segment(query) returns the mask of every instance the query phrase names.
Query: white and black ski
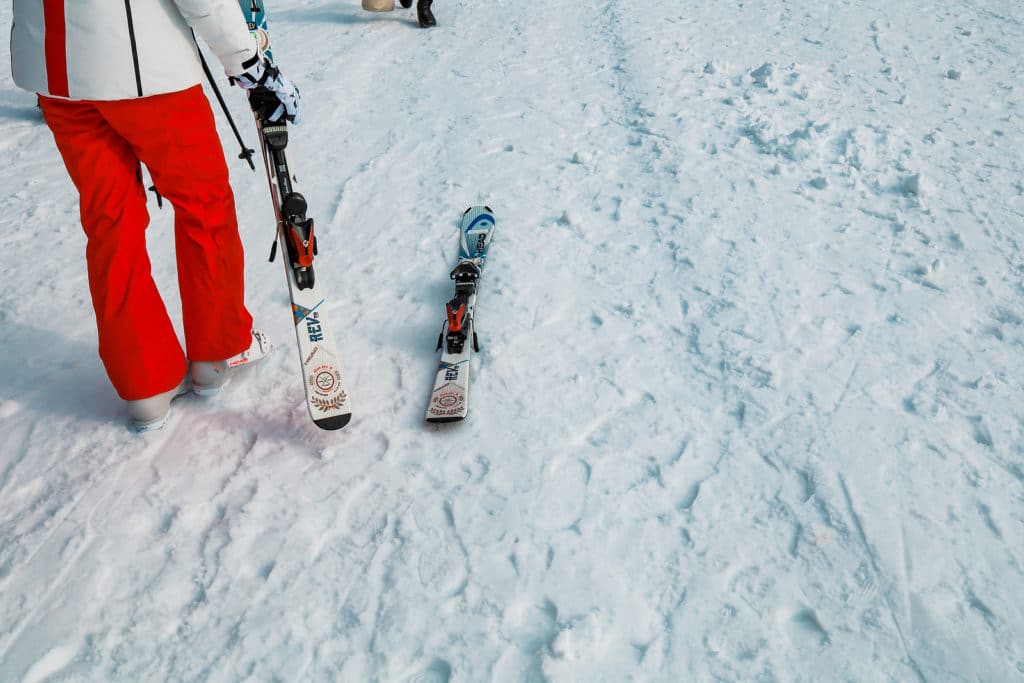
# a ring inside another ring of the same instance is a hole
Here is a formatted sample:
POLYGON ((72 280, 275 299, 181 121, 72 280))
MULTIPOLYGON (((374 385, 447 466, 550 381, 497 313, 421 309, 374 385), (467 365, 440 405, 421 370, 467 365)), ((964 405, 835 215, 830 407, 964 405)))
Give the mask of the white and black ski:
POLYGON ((465 211, 461 224, 459 261, 449 275, 455 284, 455 296, 446 304, 446 319, 436 347, 441 355, 426 415, 426 421, 438 423, 459 421, 467 417, 469 405, 470 360, 473 351, 480 351, 475 326, 475 309, 478 285, 486 260, 489 246, 495 230, 495 219, 490 208, 485 206, 474 206, 465 211))
MULTIPOLYGON (((289 139, 286 122, 272 123, 264 119, 268 109, 261 101, 261 87, 250 90, 250 100, 254 113, 277 222, 277 235, 269 257, 272 262, 279 247, 284 258, 308 411, 315 424, 326 431, 343 428, 351 420, 351 402, 343 380, 340 357, 326 317, 326 298, 314 273, 313 261, 318 249, 313 219, 306 216, 307 202, 294 186, 295 179, 289 168, 285 150, 289 139)), ((251 29, 263 31, 264 41, 262 47, 270 47, 262 1, 244 0, 242 8, 251 29)))

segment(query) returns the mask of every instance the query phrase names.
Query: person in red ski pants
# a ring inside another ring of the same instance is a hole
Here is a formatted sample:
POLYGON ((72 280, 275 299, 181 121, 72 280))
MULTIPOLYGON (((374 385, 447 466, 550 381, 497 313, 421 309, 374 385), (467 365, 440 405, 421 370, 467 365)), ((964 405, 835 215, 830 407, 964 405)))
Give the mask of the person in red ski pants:
POLYGON ((98 326, 100 356, 117 393, 125 400, 143 399, 176 388, 187 372, 186 358, 151 274, 145 236, 149 218, 139 162, 148 166, 157 191, 175 207, 175 244, 187 356, 191 361, 218 361, 250 347, 253 318, 244 305, 243 284, 244 260, 228 173, 209 105, 199 85, 184 91, 130 100, 104 101, 72 101, 40 97, 40 107, 79 194, 82 226, 88 239, 86 254, 90 288, 98 326))
POLYGON ((15 0, 12 36, 12 70, 19 86, 38 93, 40 107, 80 198, 81 223, 87 239, 86 258, 90 291, 97 322, 100 358, 118 395, 125 400, 134 428, 143 431, 163 426, 172 400, 190 386, 200 394, 215 392, 235 369, 264 358, 271 347, 263 332, 256 330, 244 302, 244 258, 226 164, 210 107, 199 83, 202 73, 192 30, 206 39, 233 81, 247 89, 260 87, 280 103, 273 117, 296 121, 299 113, 298 91, 261 55, 235 0, 131 0, 123 5, 96 0, 15 0), (182 348, 152 276, 144 235, 149 222, 141 164, 148 168, 158 192, 174 206, 176 259, 186 349, 182 348), (128 34, 108 30, 124 21, 127 9, 128 34))

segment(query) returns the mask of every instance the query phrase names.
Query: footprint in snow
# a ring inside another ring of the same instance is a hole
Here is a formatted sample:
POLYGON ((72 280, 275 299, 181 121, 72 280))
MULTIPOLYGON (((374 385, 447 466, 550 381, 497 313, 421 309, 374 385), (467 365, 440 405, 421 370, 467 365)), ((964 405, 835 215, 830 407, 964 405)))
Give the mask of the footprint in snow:
POLYGON ((576 458, 564 458, 555 460, 547 465, 543 474, 543 480, 533 508, 535 523, 539 528, 550 530, 567 529, 576 524, 583 515, 590 476, 590 467, 576 458))
POLYGON ((389 502, 387 492, 377 485, 367 485, 352 496, 344 514, 344 527, 348 530, 347 539, 357 547, 364 547, 379 538, 387 527, 388 521, 387 506, 389 502))
POLYGON ((421 549, 415 564, 417 575, 424 590, 427 594, 439 597, 446 597, 454 595, 461 591, 467 580, 466 558, 462 549, 443 535, 432 529, 424 533, 419 543, 421 549))
POLYGON ((464 549, 458 538, 453 514, 450 504, 440 505, 414 505, 410 510, 397 524, 398 535, 403 539, 402 563, 408 572, 415 575, 426 594, 434 598, 444 598, 459 594, 466 584, 468 575, 467 557, 464 549))
POLYGON ((406 679, 406 683, 448 683, 451 677, 452 669, 449 663, 441 659, 436 659, 425 669, 413 675, 406 679))

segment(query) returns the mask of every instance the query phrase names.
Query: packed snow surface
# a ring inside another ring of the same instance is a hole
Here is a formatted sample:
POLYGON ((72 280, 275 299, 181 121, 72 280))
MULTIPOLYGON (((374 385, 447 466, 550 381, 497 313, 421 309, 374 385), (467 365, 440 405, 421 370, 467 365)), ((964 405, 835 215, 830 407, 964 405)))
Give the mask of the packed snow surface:
MULTIPOLYGON (((1010 681, 1024 678, 1024 6, 1016 0, 883 1, 437 0, 438 28, 417 29, 412 11, 366 14, 355 0, 271 0, 269 11, 277 61, 304 93, 304 122, 293 131, 289 154, 320 236, 319 267, 355 408, 353 423, 341 432, 319 432, 305 413, 282 266, 265 263, 274 228, 265 177, 242 164, 220 113, 247 253, 249 306, 280 347, 268 361, 212 399, 182 398, 162 432, 134 435, 98 361, 76 196, 30 94, 18 92, 0 64, 0 267, 0 681, 101 681, 1010 681), (471 415, 465 423, 440 428, 423 422, 463 208, 490 204, 499 222, 480 292, 471 415)), ((177 314, 170 209, 153 204, 149 240, 157 281, 177 314)), ((255 143, 243 95, 230 87, 225 94, 250 146, 255 143)))

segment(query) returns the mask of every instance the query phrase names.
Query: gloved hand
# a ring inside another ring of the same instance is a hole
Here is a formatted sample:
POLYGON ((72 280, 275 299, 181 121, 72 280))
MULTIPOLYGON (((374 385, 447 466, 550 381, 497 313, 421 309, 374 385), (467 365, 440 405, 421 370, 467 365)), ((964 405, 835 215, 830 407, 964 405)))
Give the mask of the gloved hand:
POLYGON ((254 111, 258 111, 262 117, 271 122, 277 122, 282 118, 298 125, 301 115, 301 103, 299 91, 292 82, 283 75, 278 68, 261 55, 258 54, 242 65, 245 70, 241 73, 231 77, 231 81, 250 92, 250 100, 254 111))

